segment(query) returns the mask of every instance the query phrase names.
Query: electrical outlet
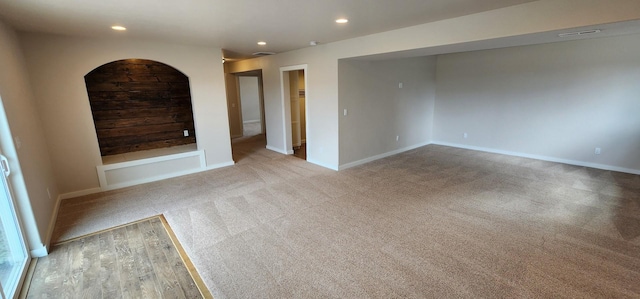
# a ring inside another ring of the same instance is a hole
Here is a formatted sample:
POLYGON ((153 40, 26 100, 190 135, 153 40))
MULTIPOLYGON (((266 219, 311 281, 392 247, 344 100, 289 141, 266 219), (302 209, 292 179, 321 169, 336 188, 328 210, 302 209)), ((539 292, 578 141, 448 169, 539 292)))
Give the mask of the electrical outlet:
POLYGON ((463 133, 463 138, 467 139, 468 138, 468 134, 466 133, 467 132, 463 133))
POLYGON ((343 115, 346 116, 348 115, 348 113, 347 109, 344 109, 343 111, 343 115))
POLYGON ((188 137, 189 135, 189 131, 188 130, 184 130, 183 133, 184 137, 188 137))
POLYGON ((398 85, 399 89, 402 89, 403 88, 403 84, 401 81, 398 85))
POLYGON ((399 135, 396 136, 396 141, 399 141, 399 135))
POLYGON ((601 148, 595 148, 594 153, 596 155, 600 155, 601 153, 601 148))

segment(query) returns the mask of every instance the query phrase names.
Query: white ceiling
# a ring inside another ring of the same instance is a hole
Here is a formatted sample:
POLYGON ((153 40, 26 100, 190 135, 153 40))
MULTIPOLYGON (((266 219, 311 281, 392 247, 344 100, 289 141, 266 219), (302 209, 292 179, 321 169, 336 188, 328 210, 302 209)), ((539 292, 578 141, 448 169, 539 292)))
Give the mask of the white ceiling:
POLYGON ((319 43, 326 43, 490 10, 534 1, 530 0, 230 0, 193 0, 171 1, 145 0, 109 0, 105 1, 89 0, 0 0, 0 18, 20 31, 38 32, 107 38, 133 38, 218 47, 225 50, 225 56, 239 58, 248 57, 251 53, 261 51, 283 52, 306 47, 313 40, 319 43), (126 32, 115 32, 109 28, 116 24, 128 27, 126 32), (334 20, 341 17, 349 18, 349 24, 336 24, 334 20), (267 46, 257 46, 257 41, 267 41, 267 46))

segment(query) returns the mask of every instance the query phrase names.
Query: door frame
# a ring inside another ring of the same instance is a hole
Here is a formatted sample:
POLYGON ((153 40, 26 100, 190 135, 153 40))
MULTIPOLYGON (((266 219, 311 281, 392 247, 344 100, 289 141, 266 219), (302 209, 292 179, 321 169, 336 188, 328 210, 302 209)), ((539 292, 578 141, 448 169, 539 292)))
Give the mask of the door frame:
MULTIPOLYGON (((19 163, 17 157, 16 149, 13 141, 13 137, 10 131, 4 104, 0 96, 0 154, 4 154, 7 159, 11 170, 11 174, 5 177, 4 173, 0 173, 4 177, 0 179, 5 180, 8 194, 9 205, 13 210, 13 219, 17 228, 19 236, 22 240, 22 245, 26 258, 18 277, 16 293, 13 296, 17 298, 21 291, 21 286, 23 285, 28 269, 31 265, 32 257, 38 257, 47 255, 46 248, 44 243, 40 249, 31 250, 31 240, 27 237, 32 234, 37 234, 37 230, 30 230, 30 227, 26 227, 22 217, 24 212, 25 207, 20 208, 20 203, 27 197, 24 182, 20 177, 19 163)), ((26 204, 29 208, 31 204, 26 204)), ((5 292, 4 296, 9 296, 5 292)))
POLYGON ((295 65, 283 67, 280 67, 281 104, 283 108, 282 129, 283 127, 283 148, 286 153, 290 155, 294 153, 292 141, 291 118, 291 114, 289 84, 289 76, 285 76, 285 72, 302 70, 304 71, 305 91, 305 131, 307 146, 307 150, 309 147, 309 125, 310 121, 309 114, 309 96, 308 71, 308 64, 301 64, 299 65, 295 65))

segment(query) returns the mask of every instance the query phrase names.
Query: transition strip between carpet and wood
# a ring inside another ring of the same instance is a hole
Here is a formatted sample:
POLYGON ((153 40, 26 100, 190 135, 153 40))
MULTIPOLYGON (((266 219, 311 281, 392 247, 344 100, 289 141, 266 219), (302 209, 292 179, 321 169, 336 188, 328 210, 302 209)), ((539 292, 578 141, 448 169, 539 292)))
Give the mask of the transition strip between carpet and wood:
POLYGON ((54 244, 48 257, 37 258, 33 273, 27 278, 26 291, 26 298, 213 298, 163 215, 159 215, 54 244))

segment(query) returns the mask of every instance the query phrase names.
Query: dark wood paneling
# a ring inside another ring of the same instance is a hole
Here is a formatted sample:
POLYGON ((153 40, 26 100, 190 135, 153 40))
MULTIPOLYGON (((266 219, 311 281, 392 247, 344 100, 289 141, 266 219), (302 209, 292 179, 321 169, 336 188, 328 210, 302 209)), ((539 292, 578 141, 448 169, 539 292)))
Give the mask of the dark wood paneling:
POLYGON ((169 66, 155 61, 136 59, 129 59, 109 63, 95 69, 84 77, 86 85, 102 156, 195 143, 196 141, 190 93, 189 80, 184 74, 169 66), (182 132, 189 129, 189 137, 184 137, 182 132))

